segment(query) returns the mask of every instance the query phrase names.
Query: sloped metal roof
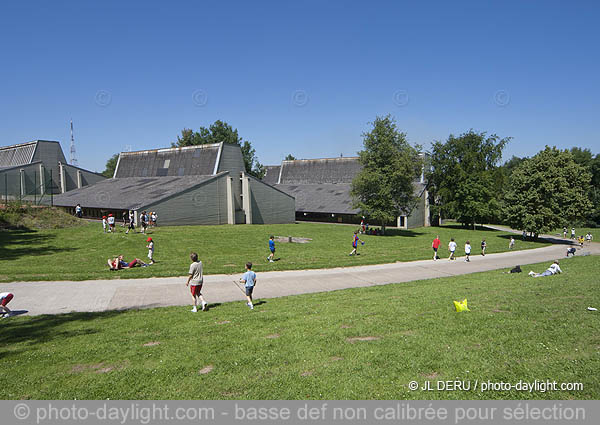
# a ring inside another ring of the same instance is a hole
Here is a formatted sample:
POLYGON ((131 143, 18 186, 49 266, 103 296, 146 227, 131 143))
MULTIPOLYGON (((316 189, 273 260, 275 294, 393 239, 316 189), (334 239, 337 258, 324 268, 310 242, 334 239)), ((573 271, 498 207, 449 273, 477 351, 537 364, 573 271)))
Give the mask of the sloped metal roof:
POLYGON ((350 184, 355 176, 361 171, 362 167, 358 160, 358 157, 348 157, 344 158, 316 159, 282 161, 281 177, 280 184, 350 184))
POLYGON ((211 144, 177 148, 160 149, 130 152, 122 152, 119 158, 115 178, 141 177, 188 176, 205 176, 215 174, 216 166, 219 160, 219 155, 221 144, 211 144))
POLYGON ((351 184, 303 184, 299 185, 277 184, 274 187, 294 197, 296 204, 296 211, 301 212, 315 212, 345 214, 356 214, 359 210, 352 207, 352 199, 350 195, 351 184))
POLYGON ((270 185, 273 185, 278 183, 279 175, 281 168, 281 166, 265 166, 265 174, 262 179, 263 182, 270 185))
MULTIPOLYGON (((176 177, 172 176, 162 177, 146 177, 114 178, 101 181, 93 185, 74 190, 63 194, 54 196, 54 205, 61 206, 74 206, 79 203, 83 208, 124 209, 135 210, 199 185, 217 177, 209 175, 207 176, 192 176, 176 177)), ((220 173, 219 176, 226 173, 220 173)))
MULTIPOLYGON (((301 184, 297 185, 285 184, 276 184, 274 187, 296 198, 295 199, 297 212, 312 212, 342 214, 358 214, 360 210, 352 207, 353 200, 350 194, 351 188, 351 184, 301 184)), ((417 182, 413 182, 414 195, 420 197, 425 189, 425 185, 417 182)))
POLYGON ((37 142, 30 142, 26 143, 14 145, 4 147, 0 147, 0 167, 12 167, 31 163, 34 155, 37 144, 37 142))

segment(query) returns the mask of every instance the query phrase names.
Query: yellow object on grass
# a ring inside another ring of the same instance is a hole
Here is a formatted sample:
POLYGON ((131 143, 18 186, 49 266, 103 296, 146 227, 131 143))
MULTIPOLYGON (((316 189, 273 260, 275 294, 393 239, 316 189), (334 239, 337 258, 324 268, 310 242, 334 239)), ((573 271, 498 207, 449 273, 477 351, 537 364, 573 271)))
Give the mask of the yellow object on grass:
POLYGON ((470 311, 467 305, 467 300, 466 298, 462 301, 454 301, 454 305, 456 309, 457 312, 468 311, 470 311))

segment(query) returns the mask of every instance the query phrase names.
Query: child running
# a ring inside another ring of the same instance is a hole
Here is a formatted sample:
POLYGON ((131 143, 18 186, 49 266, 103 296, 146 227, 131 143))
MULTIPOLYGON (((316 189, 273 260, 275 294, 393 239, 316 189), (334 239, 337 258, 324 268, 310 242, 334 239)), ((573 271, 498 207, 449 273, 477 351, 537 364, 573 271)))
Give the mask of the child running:
POLYGON ((471 241, 467 241, 465 245, 465 253, 466 255, 465 262, 470 262, 471 247, 470 242, 471 241))
POLYGON ((151 237, 148 237, 147 241, 148 243, 146 247, 147 249, 148 247, 148 257, 150 261, 150 264, 154 264, 155 262, 153 258, 154 248, 154 243, 151 237))
POLYGON ((193 252, 189 255, 192 262, 190 266, 188 274, 190 274, 185 285, 190 287, 191 294, 194 300, 193 309, 192 307, 191 312, 197 312, 197 308, 198 300, 201 300, 202 311, 206 311, 208 305, 204 299, 201 293, 203 282, 203 269, 202 262, 198 260, 198 253, 193 252))
POLYGON ((240 280, 245 284, 245 292, 247 300, 246 305, 252 310, 254 309, 253 302, 253 289, 256 284, 257 280, 255 272, 252 271, 252 263, 248 262, 245 266, 246 271, 240 280))
POLYGON ((270 251, 270 255, 267 258, 268 261, 272 263, 274 260, 275 248, 274 237, 275 236, 271 235, 268 242, 270 251))
POLYGON ((353 249, 349 255, 351 256, 355 254, 357 255, 361 255, 357 252, 358 242, 363 242, 359 239, 358 235, 358 233, 359 232, 355 231, 353 236, 353 240, 352 245, 353 249))
POLYGON ((450 252, 449 260, 455 260, 455 252, 457 245, 453 238, 451 238, 451 240, 449 243, 448 248, 450 252))
POLYGON ((438 259, 438 254, 437 256, 439 246, 441 243, 439 236, 436 236, 432 243, 433 255, 433 259, 434 261, 438 259))
POLYGON ((483 256, 485 256, 485 252, 487 245, 486 241, 484 238, 481 242, 482 257, 483 256))
POLYGON ((106 233, 107 233, 107 217, 105 216, 103 216, 102 219, 103 232, 106 233))
POLYGON ((515 240, 513 236, 512 235, 509 243, 509 249, 513 249, 515 245, 515 240))

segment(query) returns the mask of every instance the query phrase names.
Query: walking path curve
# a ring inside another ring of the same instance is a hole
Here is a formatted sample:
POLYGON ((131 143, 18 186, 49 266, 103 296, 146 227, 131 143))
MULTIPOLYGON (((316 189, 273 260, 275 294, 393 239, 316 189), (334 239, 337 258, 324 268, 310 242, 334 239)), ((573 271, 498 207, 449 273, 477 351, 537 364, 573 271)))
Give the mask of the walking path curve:
MULTIPOLYGON (((441 260, 427 260, 342 268, 287 271, 261 272, 258 276, 255 295, 257 299, 337 290, 459 275, 507 268, 527 264, 550 261, 565 257, 567 240, 553 238, 554 245, 548 247, 479 256, 474 254, 468 264, 461 257, 455 261, 441 260)), ((190 305, 191 297, 185 285, 186 277, 167 278, 46 282, 17 282, 0 284, 0 292, 10 291, 16 295, 10 306, 14 310, 27 310, 29 315, 56 314, 71 312, 89 312, 122 309, 147 308, 169 306, 190 305)), ((209 304, 244 300, 244 295, 232 280, 240 278, 241 274, 235 275, 205 275, 203 294, 209 304)), ((577 251, 577 255, 600 255, 600 243, 592 243, 577 251)))

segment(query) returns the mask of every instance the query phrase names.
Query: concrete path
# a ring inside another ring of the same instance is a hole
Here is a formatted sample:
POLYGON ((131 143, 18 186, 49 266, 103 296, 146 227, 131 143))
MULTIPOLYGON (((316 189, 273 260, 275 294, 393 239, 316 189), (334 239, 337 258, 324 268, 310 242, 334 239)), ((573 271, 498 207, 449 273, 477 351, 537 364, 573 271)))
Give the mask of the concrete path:
MULTIPOLYGON (((255 298, 270 298, 307 293, 311 293, 443 277, 493 270, 540 262, 547 262, 565 257, 566 245, 556 244, 549 247, 504 253, 473 256, 468 264, 461 258, 451 262, 446 259, 341 268, 294 271, 263 272, 258 274, 255 298)), ((166 278, 80 281, 0 283, 0 292, 10 291, 16 296, 9 306, 14 310, 27 310, 29 315, 56 314, 75 311, 86 312, 136 308, 147 308, 167 306, 190 305, 191 297, 185 285, 186 277, 166 278)), ((240 277, 242 273, 235 275, 206 275, 203 293, 209 304, 244 300, 244 294, 232 281, 240 277)), ((577 255, 591 254, 600 255, 600 244, 593 243, 579 250, 577 255)), ((125 269, 119 273, 128 273, 125 269)))

